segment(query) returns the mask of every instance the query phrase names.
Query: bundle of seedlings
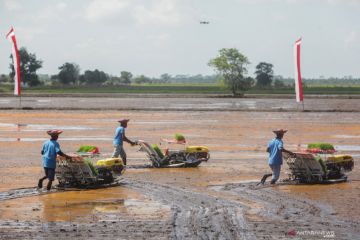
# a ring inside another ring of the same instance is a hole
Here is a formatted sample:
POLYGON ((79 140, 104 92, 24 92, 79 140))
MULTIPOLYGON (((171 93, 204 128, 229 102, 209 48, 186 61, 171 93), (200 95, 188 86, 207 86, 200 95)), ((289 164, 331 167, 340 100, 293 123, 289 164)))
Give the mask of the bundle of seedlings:
POLYGON ((81 146, 77 151, 79 153, 91 153, 95 154, 99 153, 99 151, 98 147, 89 145, 83 145, 85 146, 81 146))
POLYGON ((153 144, 152 147, 153 148, 160 158, 164 158, 164 154, 163 153, 157 144, 153 144))
POLYGON ((180 133, 176 133, 174 137, 176 141, 181 142, 185 142, 185 137, 181 134, 180 133))
POLYGON ((89 166, 89 167, 94 175, 97 176, 98 176, 99 172, 98 174, 98 171, 93 164, 91 160, 86 158, 85 160, 84 158, 84 163, 89 166))
POLYGON ((325 163, 320 156, 316 156, 315 158, 316 162, 317 160, 321 166, 323 173, 324 171, 325 176, 328 174, 328 170, 325 163))
POLYGON ((309 143, 307 147, 307 151, 309 152, 316 153, 331 153, 335 152, 335 149, 333 145, 329 143, 309 143))

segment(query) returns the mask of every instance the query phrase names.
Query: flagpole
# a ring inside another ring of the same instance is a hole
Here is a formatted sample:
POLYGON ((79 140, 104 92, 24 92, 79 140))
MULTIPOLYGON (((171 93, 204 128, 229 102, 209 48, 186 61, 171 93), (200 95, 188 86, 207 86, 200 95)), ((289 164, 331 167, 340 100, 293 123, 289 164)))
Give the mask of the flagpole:
POLYGON ((301 102, 302 104, 303 111, 305 111, 304 100, 303 96, 302 81, 301 73, 300 58, 300 48, 302 39, 300 38, 295 42, 294 47, 294 74, 295 74, 294 78, 295 82, 295 86, 296 102, 299 103, 301 102))
POLYGON ((9 32, 6 36, 7 39, 11 42, 13 46, 12 47, 13 54, 12 55, 13 59, 14 73, 15 71, 14 78, 14 95, 20 96, 19 97, 19 106, 17 107, 21 108, 21 75, 20 58, 15 35, 13 27, 12 26, 9 32))
POLYGON ((302 103, 303 111, 305 111, 304 102, 303 100, 302 103))
POLYGON ((21 94, 19 97, 19 109, 23 108, 22 107, 22 103, 21 94))

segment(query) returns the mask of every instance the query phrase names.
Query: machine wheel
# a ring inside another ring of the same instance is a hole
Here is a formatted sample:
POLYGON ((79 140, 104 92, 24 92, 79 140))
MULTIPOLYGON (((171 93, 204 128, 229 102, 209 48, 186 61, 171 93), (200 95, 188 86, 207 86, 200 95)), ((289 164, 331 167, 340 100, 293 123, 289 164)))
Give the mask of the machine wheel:
POLYGON ((188 163, 187 161, 184 166, 185 167, 198 167, 196 166, 200 165, 201 161, 197 161, 197 162, 188 163))
POLYGON ((153 167, 158 168, 162 167, 161 166, 161 164, 157 161, 153 161, 153 167))

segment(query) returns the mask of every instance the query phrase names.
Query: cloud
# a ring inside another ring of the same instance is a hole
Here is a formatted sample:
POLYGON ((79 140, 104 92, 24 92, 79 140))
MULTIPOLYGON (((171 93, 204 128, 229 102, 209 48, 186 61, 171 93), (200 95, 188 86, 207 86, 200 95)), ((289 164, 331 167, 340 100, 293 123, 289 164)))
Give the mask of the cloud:
POLYGON ((3 2, 6 9, 10 11, 20 10, 22 7, 22 5, 16 0, 4 0, 3 2))
POLYGON ((358 34, 357 32, 353 30, 354 31, 352 31, 349 33, 348 34, 345 38, 344 41, 346 47, 348 47, 357 43, 358 39, 358 34))
POLYGON ((56 4, 56 8, 60 10, 65 10, 67 8, 67 4, 64 2, 59 2, 56 4))
POLYGON ((94 21, 101 20, 105 18, 110 18, 115 16, 125 9, 128 5, 128 2, 124 0, 93 0, 88 6, 85 11, 85 18, 90 21, 94 21))
POLYGON ((327 2, 328 3, 332 5, 345 5, 343 4, 348 5, 354 7, 359 7, 360 5, 360 0, 345 0, 347 1, 341 0, 326 0, 327 2))
POLYGON ((162 0, 158 1, 155 1, 151 6, 147 7, 144 5, 139 5, 135 7, 134 16, 138 24, 160 24, 171 25, 178 24, 184 19, 181 13, 181 7, 177 3, 177 1, 173 0, 162 0))

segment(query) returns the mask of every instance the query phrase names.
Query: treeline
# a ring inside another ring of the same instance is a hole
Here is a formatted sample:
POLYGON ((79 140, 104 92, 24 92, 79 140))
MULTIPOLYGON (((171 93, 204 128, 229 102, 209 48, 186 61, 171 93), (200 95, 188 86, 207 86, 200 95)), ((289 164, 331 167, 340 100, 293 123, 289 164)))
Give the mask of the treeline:
MULTIPOLYGON (((354 78, 351 76, 345 76, 340 78, 334 77, 325 78, 320 76, 319 78, 304 78, 302 79, 304 87, 319 86, 352 86, 356 85, 359 86, 360 84, 360 78, 354 78)), ((275 81, 279 81, 283 83, 285 86, 292 87, 294 84, 294 79, 292 78, 285 78, 279 75, 278 76, 274 76, 275 81)))
MULTIPOLYGON (((59 72, 53 75, 37 74, 37 71, 42 67, 43 61, 38 59, 34 53, 29 53, 26 48, 19 48, 20 62, 20 68, 22 79, 22 84, 30 87, 42 85, 49 85, 56 86, 60 85, 87 86, 117 86, 135 84, 143 84, 188 83, 215 83, 219 80, 219 76, 217 75, 204 76, 199 74, 197 75, 178 75, 172 76, 166 73, 157 78, 145 76, 145 75, 134 76, 130 71, 121 71, 119 75, 112 75, 98 69, 92 70, 85 70, 82 74, 79 64, 67 62, 58 67, 59 72)), ((11 71, 9 75, 1 74, 0 77, 0 84, 11 84, 15 73, 13 64, 10 64, 10 69, 11 71)))
MULTIPOLYGON (((257 64, 253 74, 255 77, 249 76, 247 67, 250 63, 247 57, 239 52, 237 49, 220 49, 219 55, 209 61, 208 65, 214 68, 217 72, 217 74, 206 76, 200 74, 196 75, 172 75, 165 73, 158 77, 149 77, 144 75, 134 76, 130 71, 122 71, 117 75, 112 75, 98 69, 81 71, 80 66, 75 63, 67 62, 58 67, 58 73, 51 75, 45 75, 37 74, 37 71, 42 67, 43 61, 38 59, 34 53, 29 53, 26 48, 19 48, 20 62, 20 68, 22 79, 22 84, 30 87, 42 85, 59 86, 117 86, 135 84, 209 84, 222 83, 230 89, 234 95, 238 92, 243 92, 253 88, 260 89, 283 88, 292 88, 295 81, 291 78, 286 78, 274 74, 272 63, 261 62, 257 64)), ((322 85, 343 86, 360 85, 360 79, 347 76, 342 78, 323 78, 325 77, 303 79, 304 87, 315 85, 319 86, 322 85)), ((13 64, 10 64, 10 75, 0 74, 0 84, 12 84, 15 73, 13 64)))

